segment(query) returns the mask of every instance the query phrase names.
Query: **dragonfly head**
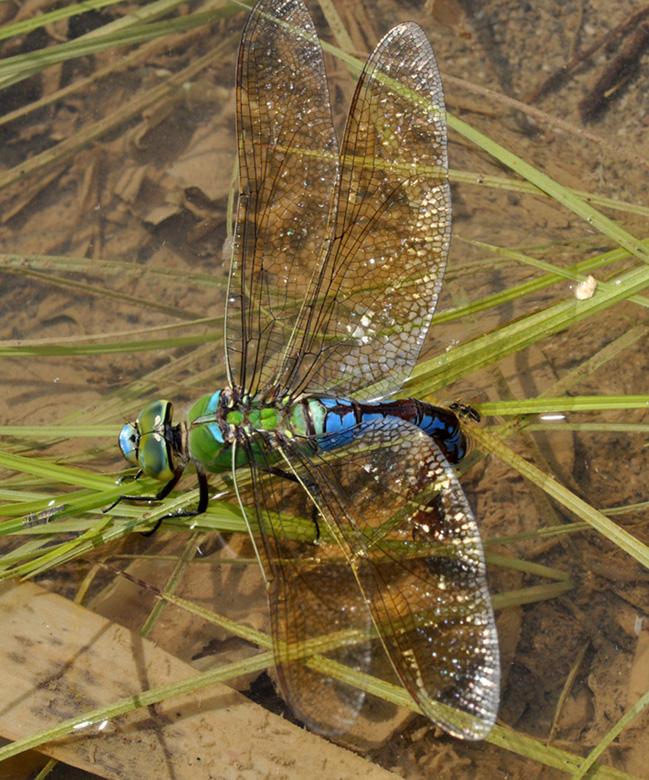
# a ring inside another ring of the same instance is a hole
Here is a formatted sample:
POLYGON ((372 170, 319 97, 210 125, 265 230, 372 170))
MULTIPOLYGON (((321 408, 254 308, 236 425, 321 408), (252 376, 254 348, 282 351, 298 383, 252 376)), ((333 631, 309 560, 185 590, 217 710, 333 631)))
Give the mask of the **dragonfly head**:
POLYGON ((127 423, 122 429, 119 436, 119 447, 126 460, 148 476, 167 483, 174 477, 181 449, 178 437, 180 436, 179 426, 172 426, 173 405, 169 401, 159 400, 147 407, 138 417, 136 421, 127 423))

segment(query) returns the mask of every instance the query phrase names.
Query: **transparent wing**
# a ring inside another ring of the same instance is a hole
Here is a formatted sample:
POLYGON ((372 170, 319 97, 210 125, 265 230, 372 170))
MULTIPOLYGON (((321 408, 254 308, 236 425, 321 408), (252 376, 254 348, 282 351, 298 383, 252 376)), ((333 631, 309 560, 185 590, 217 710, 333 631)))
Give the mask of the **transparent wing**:
POLYGON ((263 554, 272 584, 271 606, 276 662, 285 697, 297 714, 313 728, 328 734, 348 730, 362 702, 362 694, 297 661, 309 645, 327 647, 336 639, 347 642, 327 656, 361 671, 368 669, 374 655, 386 652, 398 677, 427 716, 454 735, 475 740, 484 737, 494 724, 499 700, 499 654, 494 618, 486 582, 484 556, 477 526, 455 474, 433 441, 414 426, 400 420, 382 420, 357 426, 352 442, 349 432, 332 435, 333 452, 314 454, 306 442, 281 440, 273 445, 282 450, 282 464, 297 482, 285 478, 280 489, 295 499, 298 482, 307 498, 298 516, 308 517, 310 502, 316 507, 322 536, 318 544, 302 542, 297 552, 285 519, 286 509, 267 479, 256 473, 263 554))
POLYGON ((347 123, 341 154, 340 181, 330 232, 331 243, 303 309, 279 384, 294 388, 355 394, 368 398, 378 398, 399 387, 415 363, 427 331, 441 287, 450 241, 450 196, 447 178, 447 151, 445 113, 440 77, 430 44, 422 30, 413 23, 396 26, 380 42, 368 60, 356 90, 347 123))
POLYGON ((417 24, 401 24, 386 35, 369 58, 354 97, 338 162, 322 56, 313 25, 301 0, 279 3, 267 17, 272 1, 264 0, 250 17, 240 51, 238 78, 238 115, 241 186, 237 240, 232 265, 227 316, 227 349, 231 380, 252 393, 281 386, 296 394, 300 390, 339 392, 375 399, 399 387, 416 361, 436 305, 446 261, 450 236, 450 202, 447 172, 445 112, 440 78, 430 44, 417 24))
MULTIPOLYGON (((296 715, 314 730, 327 735, 335 735, 348 731, 355 721, 365 698, 363 690, 334 679, 303 664, 304 657, 315 653, 359 672, 367 672, 372 661, 371 632, 371 614, 362 592, 356 584, 345 551, 330 539, 316 543, 318 523, 322 523, 312 502, 289 466, 285 478, 277 477, 277 470, 287 466, 292 446, 285 441, 259 437, 243 445, 256 455, 256 462, 251 468, 250 489, 240 488, 243 513, 250 513, 249 504, 255 507, 251 528, 268 585, 272 639, 278 680, 285 699, 296 715)), ((309 490, 315 489, 316 469, 307 464, 305 476, 309 483, 309 490)), ((334 498, 329 513, 341 512, 338 499, 334 498)), ((347 545, 347 552, 363 542, 358 540, 347 545)), ((298 464, 299 471, 305 472, 300 460, 298 464)))
POLYGON ((237 233, 231 266, 226 319, 226 350, 230 383, 254 393, 270 384, 274 363, 289 340, 317 260, 323 247, 333 190, 337 179, 338 155, 322 53, 313 23, 302 0, 261 0, 250 14, 241 41, 237 74, 237 117, 240 187, 237 233))

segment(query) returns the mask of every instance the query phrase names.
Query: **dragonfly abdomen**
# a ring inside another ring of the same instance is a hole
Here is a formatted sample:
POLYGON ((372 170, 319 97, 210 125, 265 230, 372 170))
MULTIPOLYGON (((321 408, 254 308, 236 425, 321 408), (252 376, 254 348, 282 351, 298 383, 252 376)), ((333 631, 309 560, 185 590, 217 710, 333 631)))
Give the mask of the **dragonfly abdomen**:
MULTIPOLYGON (((463 458, 467 450, 466 438, 462 432, 458 418, 451 410, 414 399, 400 399, 388 402, 362 403, 346 398, 312 396, 303 399, 295 408, 292 415, 296 434, 313 436, 323 436, 328 434, 349 432, 349 437, 339 435, 331 440, 336 447, 353 440, 355 427, 363 423, 393 417, 410 422, 432 437, 441 449, 450 463, 457 463, 463 458)), ((326 437, 318 441, 322 449, 328 449, 326 437)))

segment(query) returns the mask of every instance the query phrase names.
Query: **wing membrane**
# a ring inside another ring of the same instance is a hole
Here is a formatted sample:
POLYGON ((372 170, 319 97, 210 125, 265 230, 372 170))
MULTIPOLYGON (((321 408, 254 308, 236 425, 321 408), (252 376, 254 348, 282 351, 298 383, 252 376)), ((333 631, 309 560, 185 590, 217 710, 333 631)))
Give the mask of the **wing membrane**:
POLYGON ((274 391, 276 387, 296 393, 304 389, 379 397, 399 387, 416 361, 436 304, 445 266, 450 235, 450 204, 447 170, 445 115, 440 77, 430 45, 419 26, 405 23, 388 32, 369 58, 354 96, 339 160, 332 120, 322 54, 310 16, 301 0, 262 0, 249 18, 239 56, 237 110, 241 190, 226 319, 227 357, 231 381, 254 395, 261 390, 274 391))
MULTIPOLYGON (((364 691, 310 669, 303 663, 304 657, 317 653, 360 672, 368 671, 373 658, 370 638, 371 614, 362 594, 355 582, 348 558, 336 543, 315 544, 304 539, 294 518, 308 518, 313 515, 314 525, 308 537, 313 541, 316 521, 314 507, 300 482, 271 476, 271 471, 278 468, 278 453, 286 442, 257 436, 255 443, 247 442, 257 453, 257 462, 251 468, 252 497, 260 532, 260 543, 257 547, 268 584, 271 626, 276 669, 282 693, 296 715, 313 729, 331 736, 348 731, 356 719, 364 700, 364 691)), ((335 496, 328 512, 338 512, 338 500, 335 496)), ((305 477, 311 483, 316 473, 306 473, 305 477)), ((242 510, 249 513, 243 498, 242 510)))
POLYGON ((337 178, 338 156, 322 53, 310 15, 301 0, 261 0, 250 15, 243 34, 237 72, 237 128, 239 148, 240 188, 237 232, 232 262, 226 317, 227 357, 230 383, 244 388, 253 394, 272 383, 275 361, 288 343, 318 257, 324 244, 332 194, 337 178))
POLYGON ((475 739, 484 737, 494 724, 499 698, 499 667, 497 638, 486 578, 484 557, 477 525, 453 471, 433 441, 414 426, 400 420, 383 420, 358 426, 350 443, 349 432, 333 435, 336 450, 316 455, 303 441, 275 440, 272 451, 280 448, 296 482, 285 479, 279 488, 257 473, 256 483, 263 486, 263 503, 258 503, 265 561, 272 582, 271 611, 277 668, 287 701, 311 727, 328 734, 348 730, 362 703, 362 693, 309 669, 299 661, 308 642, 329 642, 331 633, 348 636, 350 642, 327 656, 364 672, 383 646, 399 678, 428 717, 456 736, 475 739), (298 490, 314 504, 324 533, 318 544, 289 541, 290 533, 280 519, 289 507, 308 518, 308 503, 299 508, 298 490))
POLYGON ((430 44, 420 27, 411 23, 397 26, 384 37, 367 61, 351 106, 341 152, 341 179, 330 230, 330 244, 301 315, 292 356, 279 383, 301 390, 308 381, 309 389, 378 398, 401 386, 416 361, 433 314, 442 282, 450 240, 450 195, 447 177, 447 151, 445 111, 440 77, 430 44))

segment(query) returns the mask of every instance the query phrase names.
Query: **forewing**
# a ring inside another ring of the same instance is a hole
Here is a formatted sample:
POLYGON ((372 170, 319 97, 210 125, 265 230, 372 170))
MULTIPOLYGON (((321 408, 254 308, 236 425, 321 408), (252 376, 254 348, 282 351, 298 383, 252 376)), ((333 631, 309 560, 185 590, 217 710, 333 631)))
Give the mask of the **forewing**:
POLYGON ((265 564, 272 585, 270 603, 276 662, 284 696, 300 718, 316 730, 331 734, 349 729, 363 700, 362 692, 305 667, 299 660, 316 639, 323 647, 337 639, 342 644, 324 655, 360 671, 368 671, 373 656, 386 653, 400 680, 427 716, 454 735, 475 740, 487 736, 495 720, 499 699, 499 660, 497 634, 486 579, 484 556, 477 525, 455 475, 433 440, 411 424, 395 419, 372 422, 326 437, 333 450, 316 454, 305 440, 288 440, 278 435, 267 453, 282 451, 281 462, 287 478, 273 481, 256 470, 257 502, 265 564), (322 530, 319 543, 297 542, 291 517, 309 518, 310 510, 322 530))
POLYGON ((313 23, 302 0, 260 0, 250 14, 241 41, 237 74, 237 121, 240 186, 237 231, 231 266, 226 319, 226 348, 230 382, 254 393, 270 384, 277 373, 276 364, 290 338, 317 260, 323 247, 333 189, 337 179, 338 155, 322 54, 313 23))
POLYGON ((447 176, 447 147, 445 113, 441 81, 430 43, 417 24, 407 23, 395 27, 381 40, 366 64, 353 100, 342 145, 340 180, 330 232, 331 246, 307 299, 281 383, 300 390, 308 383, 309 389, 376 398, 398 388, 411 371, 422 345, 439 295, 449 247, 451 224, 450 194, 447 176))
MULTIPOLYGON (((296 459, 292 445, 280 436, 256 434, 243 445, 256 460, 250 468, 250 487, 240 489, 243 510, 250 518, 249 523, 268 586, 272 641, 279 685, 285 699, 297 717, 314 730, 327 735, 335 735, 348 731, 355 721, 365 698, 363 690, 334 679, 311 668, 304 663, 305 658, 316 653, 359 672, 367 672, 371 663, 371 613, 349 565, 349 551, 358 547, 352 540, 345 549, 330 539, 316 543, 317 529, 322 520, 309 496, 317 487, 318 469, 310 464, 308 456, 302 454, 296 459), (308 491, 299 483, 296 473, 307 480, 308 491), (276 476, 282 469, 287 469, 285 477, 276 476), (295 474, 289 464, 294 462, 298 464, 295 474)), ((332 494, 326 512, 332 516, 344 511, 345 500, 332 494)), ((239 470, 234 477, 239 479, 243 470, 239 470)))

